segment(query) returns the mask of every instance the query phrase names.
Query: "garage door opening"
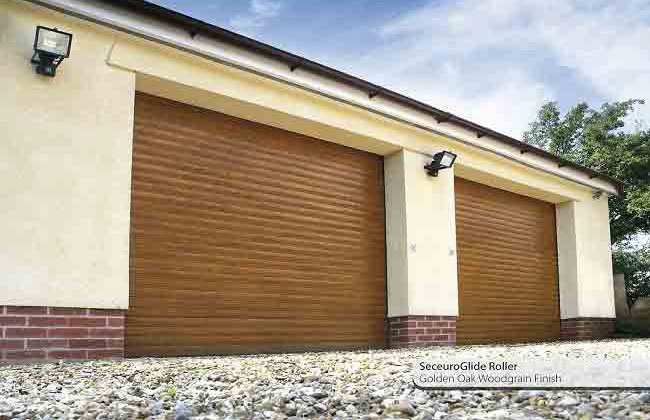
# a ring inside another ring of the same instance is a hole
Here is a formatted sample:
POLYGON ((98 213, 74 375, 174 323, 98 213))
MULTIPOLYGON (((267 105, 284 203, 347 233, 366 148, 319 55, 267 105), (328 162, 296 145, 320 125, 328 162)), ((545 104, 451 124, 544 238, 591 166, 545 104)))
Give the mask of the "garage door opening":
POLYGON ((457 323, 457 344, 508 343, 553 340, 560 338, 560 325, 555 207, 549 203, 456 177, 455 183, 459 289, 459 317, 457 323))
POLYGON ((126 351, 129 356, 152 355, 196 355, 385 347, 386 298, 383 158, 377 155, 138 92, 136 96, 132 188, 130 276, 130 308, 127 315, 126 351))

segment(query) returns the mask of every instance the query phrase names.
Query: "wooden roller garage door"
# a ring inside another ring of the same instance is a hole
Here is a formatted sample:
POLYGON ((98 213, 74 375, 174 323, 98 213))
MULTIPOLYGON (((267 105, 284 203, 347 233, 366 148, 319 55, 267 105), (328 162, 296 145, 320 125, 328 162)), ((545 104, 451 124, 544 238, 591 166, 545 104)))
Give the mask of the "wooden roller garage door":
POLYGON ((554 204, 549 203, 462 179, 456 178, 455 182, 460 314, 457 325, 457 343, 462 344, 502 342, 520 342, 558 339, 560 334, 557 253, 554 204))
POLYGON ((349 348, 385 347, 385 251, 383 161, 380 156, 168 100, 138 93, 136 97, 133 165, 130 282, 130 308, 127 315, 126 350, 128 355, 188 355, 349 348))

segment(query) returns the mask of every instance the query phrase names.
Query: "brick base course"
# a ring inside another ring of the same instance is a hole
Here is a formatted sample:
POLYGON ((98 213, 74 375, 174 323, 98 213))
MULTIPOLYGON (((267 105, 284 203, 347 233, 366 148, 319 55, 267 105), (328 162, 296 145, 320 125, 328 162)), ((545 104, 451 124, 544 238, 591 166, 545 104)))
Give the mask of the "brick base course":
POLYGON ((411 315, 407 316, 395 317, 388 318, 389 336, 389 347, 394 348, 420 346, 442 346, 455 345, 456 341, 456 317, 450 316, 411 315))
POLYGON ((615 318, 590 318, 583 317, 579 318, 561 319, 561 338, 564 339, 583 340, 608 338, 614 336, 615 322, 615 318))
POLYGON ((18 361, 77 360, 117 357, 124 357, 124 333, 125 311, 121 310, 74 308, 9 306, 0 306, 0 363, 10 363, 18 361))
MULTIPOLYGON (((124 356, 124 338, 125 310, 73 308, 8 306, 0 306, 0 363, 8 363, 29 361, 66 360, 82 360, 124 356)), ((411 315, 388 318, 389 344, 391 348, 425 346, 456 345, 456 317, 450 316, 411 315)), ((561 320, 561 338, 566 339, 600 339, 614 336, 615 318, 572 318, 561 320)))

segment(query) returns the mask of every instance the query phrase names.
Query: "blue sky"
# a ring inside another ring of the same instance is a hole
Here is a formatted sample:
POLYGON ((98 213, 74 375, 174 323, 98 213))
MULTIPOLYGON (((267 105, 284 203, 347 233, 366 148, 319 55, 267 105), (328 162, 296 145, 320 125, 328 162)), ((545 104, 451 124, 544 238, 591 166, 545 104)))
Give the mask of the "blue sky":
MULTIPOLYGON (((556 100, 564 110, 581 100, 598 107, 602 102, 632 98, 650 99, 650 0, 458 0, 452 1, 394 0, 154 0, 158 4, 240 33, 355 75, 519 138, 545 100, 556 100)), ((639 108, 634 118, 650 122, 650 105, 639 108)))

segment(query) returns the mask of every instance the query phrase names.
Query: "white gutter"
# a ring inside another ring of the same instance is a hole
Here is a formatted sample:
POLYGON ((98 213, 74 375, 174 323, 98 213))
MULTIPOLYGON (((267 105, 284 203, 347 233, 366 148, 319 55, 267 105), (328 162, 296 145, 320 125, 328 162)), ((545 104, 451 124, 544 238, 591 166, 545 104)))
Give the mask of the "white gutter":
MULTIPOLYGON (((459 135, 447 129, 430 125, 427 119, 418 119, 417 115, 401 113, 397 110, 372 104, 370 99, 359 99, 367 97, 367 93, 352 95, 327 89, 305 78, 301 79, 298 72, 291 72, 288 68, 282 73, 271 66, 261 66, 253 60, 245 60, 232 54, 225 54, 223 50, 217 49, 185 32, 181 34, 155 26, 155 22, 143 22, 109 9, 104 4, 86 0, 23 0, 53 10, 158 43, 166 45, 215 62, 304 90, 338 102, 353 106, 386 118, 418 128, 427 132, 445 137, 516 162, 523 165, 593 189, 597 192, 619 195, 617 188, 607 181, 600 182, 573 176, 568 171, 582 173, 576 170, 559 171, 522 158, 518 152, 509 153, 475 141, 472 137, 459 135)), ((426 151, 416 150, 416 152, 431 155, 426 151)), ((555 162, 549 161, 551 166, 558 166, 555 162)))

